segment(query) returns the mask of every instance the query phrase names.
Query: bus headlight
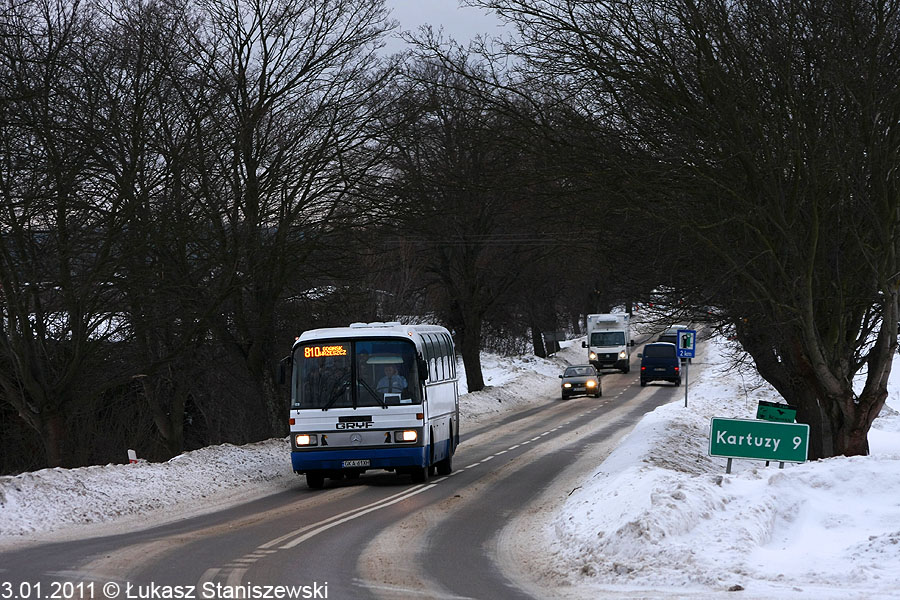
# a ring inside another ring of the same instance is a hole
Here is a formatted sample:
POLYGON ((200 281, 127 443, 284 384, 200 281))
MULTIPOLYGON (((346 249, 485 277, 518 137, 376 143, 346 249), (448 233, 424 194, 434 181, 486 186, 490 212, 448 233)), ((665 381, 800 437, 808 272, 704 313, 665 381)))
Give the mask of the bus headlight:
POLYGON ((589 360, 596 360, 597 358, 597 354, 594 352, 590 352, 589 355, 589 360))
POLYGON ((402 443, 412 443, 417 441, 418 435, 416 430, 406 430, 402 431, 394 431, 394 441, 402 443))
POLYGON ((626 359, 627 357, 627 352, 623 350, 624 351, 620 351, 619 355, 619 359, 626 359))
POLYGON ((302 434, 296 434, 294 437, 295 446, 299 447, 306 446, 314 446, 318 445, 317 435, 312 434, 302 434))

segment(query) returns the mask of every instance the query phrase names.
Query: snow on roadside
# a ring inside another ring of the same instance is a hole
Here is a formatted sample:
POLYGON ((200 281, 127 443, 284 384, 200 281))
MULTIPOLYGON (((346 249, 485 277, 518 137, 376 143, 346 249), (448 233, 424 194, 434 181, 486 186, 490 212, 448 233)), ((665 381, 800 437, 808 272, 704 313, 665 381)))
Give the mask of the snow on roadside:
POLYGON ((288 440, 284 438, 237 446, 227 444, 212 446, 185 453, 163 463, 112 464, 71 469, 54 468, 0 478, 0 541, 8 537, 29 536, 87 525, 139 518, 143 523, 189 516, 192 510, 212 511, 225 505, 276 492, 299 483, 290 468, 288 440))
POLYGON ((598 595, 639 590, 665 590, 690 596, 744 589, 741 597, 792 598, 897 597, 900 579, 900 419, 895 411, 888 407, 877 420, 870 437, 871 457, 836 458, 777 469, 777 464, 735 459, 731 474, 725 474, 726 459, 707 456, 710 417, 754 418, 758 400, 779 401, 777 394, 761 381, 746 382, 725 372, 721 350, 713 339, 706 353, 710 362, 690 388, 688 408, 676 401, 650 412, 563 506, 549 525, 550 561, 556 583, 598 595))

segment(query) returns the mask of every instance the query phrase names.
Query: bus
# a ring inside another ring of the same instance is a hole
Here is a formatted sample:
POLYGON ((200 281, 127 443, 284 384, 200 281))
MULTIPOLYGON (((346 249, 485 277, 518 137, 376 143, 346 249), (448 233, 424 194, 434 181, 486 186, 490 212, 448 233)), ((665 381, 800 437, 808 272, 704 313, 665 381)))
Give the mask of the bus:
POLYGON ((356 478, 368 469, 381 469, 411 475, 414 482, 421 483, 435 473, 446 475, 452 472, 452 458, 459 443, 459 407, 455 352, 451 335, 444 327, 429 325, 404 325, 398 322, 353 323, 347 327, 317 329, 304 332, 294 343, 290 357, 291 378, 290 437, 293 470, 298 474, 305 474, 308 487, 321 490, 326 479, 356 478))

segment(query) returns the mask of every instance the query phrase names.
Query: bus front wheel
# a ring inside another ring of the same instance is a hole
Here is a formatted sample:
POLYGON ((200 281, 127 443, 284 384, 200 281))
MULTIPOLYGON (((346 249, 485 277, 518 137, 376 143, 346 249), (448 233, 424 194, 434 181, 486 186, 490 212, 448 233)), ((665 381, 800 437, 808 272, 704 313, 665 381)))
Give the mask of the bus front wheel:
POLYGON ((411 470, 412 480, 415 483, 422 483, 427 480, 428 476, 429 467, 415 467, 411 470))
POLYGON ((442 476, 449 475, 452 471, 452 456, 448 455, 446 458, 440 461, 436 465, 436 469, 438 474, 442 476))
POLYGON ((325 477, 323 473, 319 472, 306 472, 306 479, 308 487, 312 489, 323 489, 325 481, 325 477))

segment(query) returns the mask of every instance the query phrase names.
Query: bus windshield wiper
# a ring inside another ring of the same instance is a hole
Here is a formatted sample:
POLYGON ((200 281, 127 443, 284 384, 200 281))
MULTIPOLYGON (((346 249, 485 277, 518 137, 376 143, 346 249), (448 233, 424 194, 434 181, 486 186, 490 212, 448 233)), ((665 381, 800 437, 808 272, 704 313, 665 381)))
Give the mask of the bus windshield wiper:
POLYGON ((346 390, 349 384, 344 383, 338 386, 336 390, 325 405, 322 408, 323 411, 328 410, 341 396, 346 390))
POLYGON ((360 380, 360 382, 369 392, 383 408, 387 408, 386 402, 381 398, 379 396, 375 390, 364 380, 360 380))

